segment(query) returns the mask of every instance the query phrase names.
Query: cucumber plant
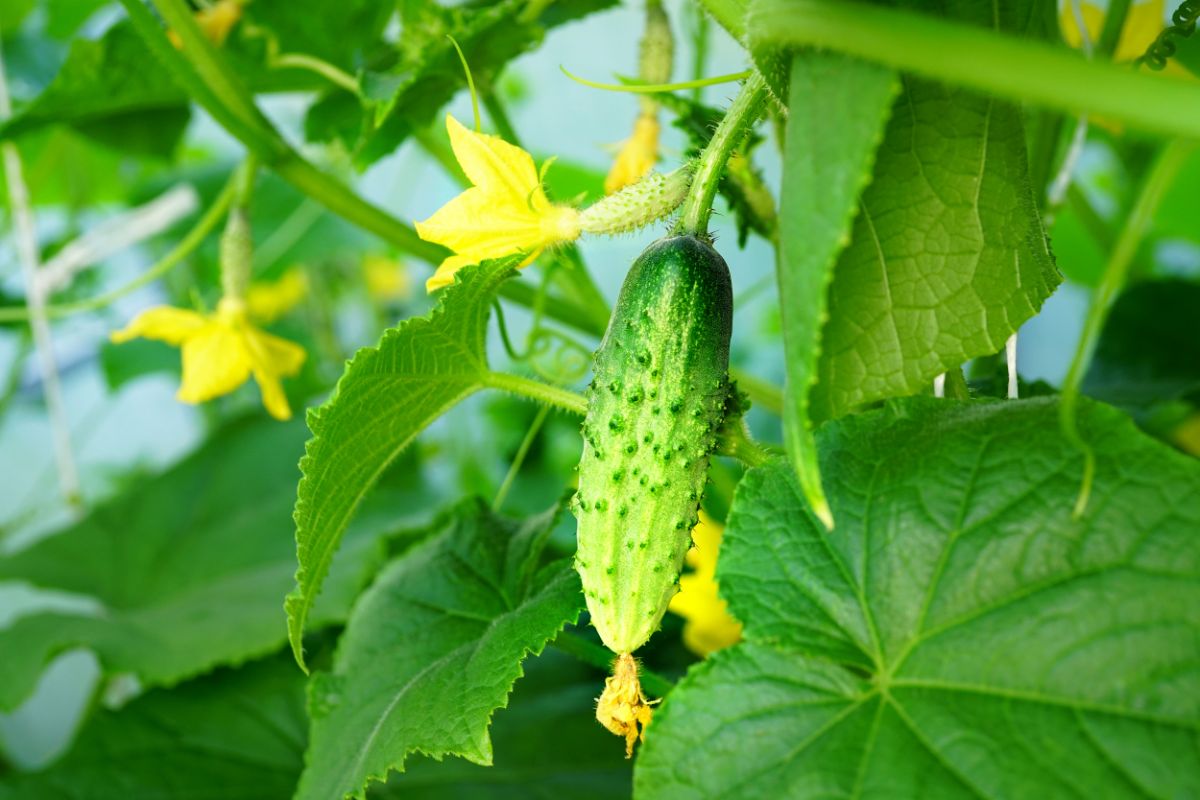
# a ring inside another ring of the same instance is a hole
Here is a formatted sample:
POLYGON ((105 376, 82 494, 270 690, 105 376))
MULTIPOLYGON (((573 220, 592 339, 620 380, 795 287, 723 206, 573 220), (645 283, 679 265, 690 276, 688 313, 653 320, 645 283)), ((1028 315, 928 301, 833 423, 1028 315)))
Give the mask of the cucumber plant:
POLYGON ((95 0, 7 4, 0 12, 0 115, 4 216, 15 262, 0 297, 0 798, 360 797, 915 798, 1200 798, 1200 356, 1196 355, 1200 110, 1200 2, 1045 0, 980 3, 921 0, 476 0, 470 1, 95 0), (574 78, 587 53, 638 79, 574 78))

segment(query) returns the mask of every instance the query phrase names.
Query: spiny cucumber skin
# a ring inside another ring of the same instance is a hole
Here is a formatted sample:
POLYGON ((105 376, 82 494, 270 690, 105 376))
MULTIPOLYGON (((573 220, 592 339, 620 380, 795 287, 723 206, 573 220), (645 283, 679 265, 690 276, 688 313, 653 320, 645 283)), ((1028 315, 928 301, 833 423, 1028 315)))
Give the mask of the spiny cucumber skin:
POLYGON ((579 469, 579 489, 571 505, 578 521, 578 549, 576 561, 591 618, 605 645, 617 653, 631 653, 647 641, 661 623, 689 547, 712 450, 722 421, 729 391, 728 363, 732 318, 732 292, 728 268, 718 252, 691 235, 664 238, 651 245, 633 265, 624 283, 608 329, 593 361, 593 380, 587 391, 588 411, 583 427, 584 447, 579 469))

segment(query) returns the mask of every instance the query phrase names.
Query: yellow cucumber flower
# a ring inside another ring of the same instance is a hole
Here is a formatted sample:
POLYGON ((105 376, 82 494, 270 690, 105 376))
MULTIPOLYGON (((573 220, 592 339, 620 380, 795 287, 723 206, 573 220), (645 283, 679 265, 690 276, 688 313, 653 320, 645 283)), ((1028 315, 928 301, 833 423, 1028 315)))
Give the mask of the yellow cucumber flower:
POLYGON ((168 306, 155 307, 142 312, 124 329, 110 334, 113 343, 122 343, 138 337, 162 341, 182 349, 183 379, 177 397, 180 401, 196 404, 232 392, 252 375, 259 386, 265 408, 275 419, 290 419, 291 413, 280 379, 296 374, 306 358, 305 349, 291 342, 264 332, 250 323, 244 302, 227 298, 222 299, 215 314, 204 314, 168 306))
MULTIPOLYGON (((213 44, 219 47, 224 43, 232 29, 242 17, 244 0, 219 0, 212 5, 196 11, 194 15, 197 24, 207 39, 213 44)), ((168 31, 168 37, 177 49, 182 49, 182 41, 175 31, 168 31)))
POLYGON ((455 252, 443 261, 426 285, 430 292, 452 283, 455 272, 463 267, 521 252, 528 255, 521 267, 531 262, 548 246, 576 239, 580 233, 579 212, 574 208, 552 204, 546 196, 532 158, 527 152, 497 137, 471 131, 448 115, 447 127, 454 155, 472 185, 425 221, 415 223, 416 232, 423 239, 443 245, 455 252))
POLYGON ((262 323, 269 323, 278 319, 302 302, 307 295, 309 286, 307 276, 301 267, 293 267, 274 282, 253 283, 246 291, 245 301, 247 310, 251 318, 262 323))
POLYGON ((680 590, 671 600, 668 609, 686 620, 683 631, 683 643, 694 653, 704 656, 737 642, 741 637, 742 625, 728 613, 726 602, 719 597, 715 574, 723 526, 700 511, 700 520, 692 530, 694 546, 687 554, 686 561, 693 571, 680 577, 680 590))
POLYGON ((660 125, 655 115, 643 113, 638 116, 635 122, 633 135, 624 142, 605 181, 605 192, 611 194, 638 181, 653 169, 658 159, 660 125))

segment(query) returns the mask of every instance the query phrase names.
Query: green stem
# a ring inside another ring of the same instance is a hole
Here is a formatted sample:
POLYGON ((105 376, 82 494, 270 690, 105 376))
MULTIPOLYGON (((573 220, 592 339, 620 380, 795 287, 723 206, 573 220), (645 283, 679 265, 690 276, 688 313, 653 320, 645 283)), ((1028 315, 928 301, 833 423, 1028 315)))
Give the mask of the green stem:
POLYGON ((1084 474, 1074 511, 1076 517, 1081 516, 1088 504, 1095 467, 1095 453, 1078 431, 1076 411, 1082 381, 1113 301, 1124 285, 1139 244, 1150 225, 1163 196, 1181 167, 1197 146, 1194 142, 1175 141, 1164 146, 1142 181, 1134 202, 1114 244, 1102 278, 1093 295, 1075 353, 1062 387, 1059 411, 1060 423, 1064 436, 1083 452, 1085 459, 1084 474))
MULTIPOLYGON (((99 296, 70 303, 46 306, 47 318, 61 318, 72 314, 100 309, 165 275, 194 251, 223 219, 236 195, 236 173, 193 228, 178 242, 174 248, 148 270, 125 284, 99 296)), ((0 322, 28 320, 28 314, 25 308, 0 308, 0 322)))
POLYGON ((493 85, 482 96, 483 104, 493 125, 500 137, 511 143, 520 146, 520 139, 496 90, 493 85))
POLYGON ((776 458, 772 453, 750 438, 743 420, 738 420, 737 424, 726 428, 724 434, 719 442, 718 454, 736 458, 751 468, 761 466, 776 458))
POLYGON ((1135 72, 1105 61, 1089 61, 1063 48, 925 15, 852 0, 761 0, 747 25, 751 43, 796 46, 813 46, 834 50, 930 78, 1019 101, 1024 101, 1077 114, 1104 116, 1144 130, 1175 136, 1200 138, 1200 85, 1162 76, 1135 72))
MULTIPOLYGON (((710 17, 696 6, 688 5, 694 17, 694 28, 692 32, 693 50, 693 57, 691 66, 692 80, 697 82, 703 78, 707 62, 710 40, 710 17)), ((696 85, 691 92, 691 99, 697 104, 701 101, 703 87, 696 85)))
POLYGON ((1119 43, 1131 4, 1131 0, 1109 0, 1100 37, 1096 45, 1097 57, 1104 59, 1111 59, 1119 43))
POLYGON ((515 455, 508 471, 492 503, 493 510, 497 511, 501 510, 508 493, 527 456, 529 451, 551 408, 549 405, 543 405, 538 410, 525 435, 515 455))
POLYGON ((586 414, 587 407, 586 400, 582 395, 556 386, 509 373, 490 372, 485 375, 483 383, 486 387, 508 392, 582 416, 586 414))
POLYGON ((682 206, 680 221, 676 227, 676 233, 689 233, 699 236, 706 236, 713 203, 725 165, 733 151, 744 139, 747 132, 756 123, 763 111, 768 95, 765 82, 761 75, 755 71, 748 79, 726 113, 701 155, 687 196, 682 206))
MULTIPOLYGON (((555 648, 576 658, 581 661, 610 673, 616 656, 606 648, 592 642, 578 634, 564 629, 552 643, 555 648)), ((668 679, 642 667, 639 672, 639 680, 644 690, 650 695, 656 697, 665 696, 675 685, 668 679)))
POLYGON ((357 81, 354 77, 333 65, 325 61, 306 54, 294 53, 277 55, 270 64, 274 68, 291 68, 307 70, 320 75, 336 85, 357 96, 361 95, 361 90, 357 81))
POLYGON ((220 57, 195 20, 193 11, 184 0, 152 0, 167 26, 177 34, 183 49, 199 78, 220 101, 222 105, 247 126, 267 130, 270 126, 255 104, 252 94, 244 87, 231 67, 220 57))

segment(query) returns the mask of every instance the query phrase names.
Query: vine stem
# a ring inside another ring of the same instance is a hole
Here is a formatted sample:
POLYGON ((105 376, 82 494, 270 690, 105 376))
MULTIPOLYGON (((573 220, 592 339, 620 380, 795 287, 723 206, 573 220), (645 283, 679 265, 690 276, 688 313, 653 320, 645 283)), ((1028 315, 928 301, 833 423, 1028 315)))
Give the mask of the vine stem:
POLYGON ((551 405, 543 405, 539 409, 522 440, 504 479, 495 496, 492 505, 494 511, 500 511, 527 455, 551 408, 551 405))
MULTIPOLYGON (((26 304, 35 350, 40 361, 44 395, 54 448, 54 454, 60 490, 68 505, 76 509, 82 505, 78 473, 71 445, 69 421, 66 411, 53 346, 52 336, 46 311, 45 296, 39 272, 39 257, 35 224, 19 151, 12 141, 4 141, 1 148, 13 221, 14 235, 25 286, 26 304)), ((0 121, 8 121, 12 113, 3 53, 0 48, 0 121)))
POLYGON ((823 47, 919 75, 1006 98, 1078 114, 1104 116, 1150 132, 1200 139, 1200 85, 1163 76, 1137 73, 1103 60, 1088 61, 1069 51, 1043 43, 926 15, 852 0, 760 0, 746 24, 752 44, 823 47))
POLYGON ((586 414, 587 407, 586 400, 582 395, 556 386, 509 373, 497 372, 487 372, 484 377, 483 382, 486 387, 518 395, 582 416, 586 414))
POLYGON ((1100 282, 1092 295, 1082 332, 1061 391, 1059 410, 1060 426, 1064 436, 1085 455, 1084 473, 1074 509, 1074 517, 1079 518, 1087 508, 1095 469, 1095 453, 1078 430, 1076 410, 1082 381, 1113 301, 1124 286, 1139 244, 1149 226, 1165 192, 1197 144, 1191 141, 1176 140, 1163 147, 1142 181, 1134 202, 1114 244, 1100 282))
POLYGON ((681 216, 675 232, 705 236, 714 201, 722 174, 730 156, 762 114, 768 95, 765 81, 759 72, 753 72, 745 82, 702 153, 686 198, 681 207, 681 216))

